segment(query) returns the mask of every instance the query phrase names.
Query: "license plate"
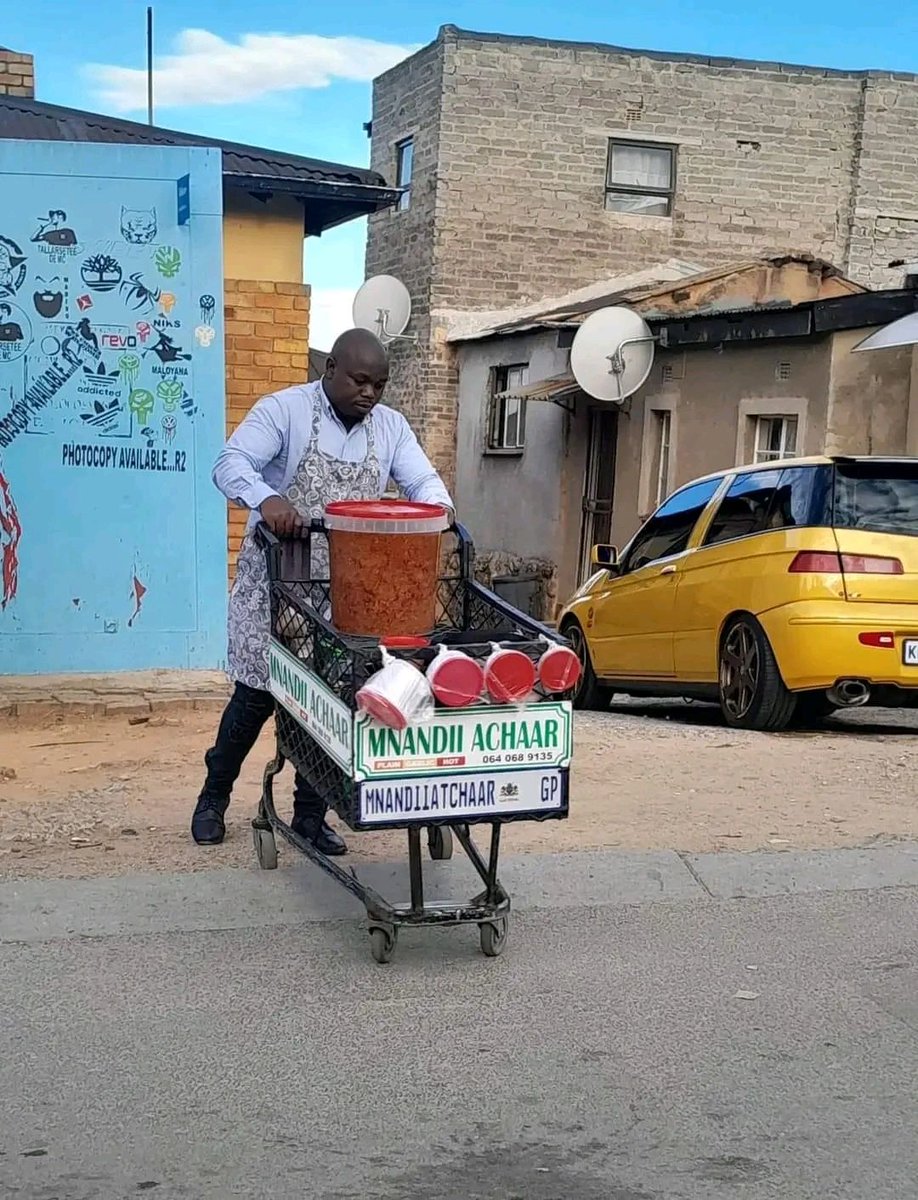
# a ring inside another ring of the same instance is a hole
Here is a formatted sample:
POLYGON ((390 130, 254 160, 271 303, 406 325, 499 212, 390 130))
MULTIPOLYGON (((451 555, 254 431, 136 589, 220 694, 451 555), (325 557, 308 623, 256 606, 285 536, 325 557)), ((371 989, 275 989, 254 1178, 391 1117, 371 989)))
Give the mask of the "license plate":
POLYGON ((361 826, 415 823, 423 824, 446 819, 456 823, 486 821, 508 816, 566 814, 568 804, 567 769, 531 770, 486 772, 464 775, 434 775, 375 780, 361 783, 359 797, 359 819, 361 826))
POLYGON ((902 647, 902 658, 904 666, 914 667, 918 667, 918 639, 904 639, 902 647))

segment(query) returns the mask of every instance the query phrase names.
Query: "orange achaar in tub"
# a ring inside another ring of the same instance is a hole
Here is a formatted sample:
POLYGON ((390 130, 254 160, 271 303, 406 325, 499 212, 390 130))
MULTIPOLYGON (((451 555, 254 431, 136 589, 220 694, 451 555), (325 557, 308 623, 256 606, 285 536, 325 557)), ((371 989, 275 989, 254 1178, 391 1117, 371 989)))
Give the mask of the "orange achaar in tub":
POLYGON ((399 500, 375 501, 342 501, 329 504, 325 510, 325 523, 329 536, 332 621, 340 633, 378 638, 429 634, 435 625, 441 537, 450 520, 442 506, 399 500))

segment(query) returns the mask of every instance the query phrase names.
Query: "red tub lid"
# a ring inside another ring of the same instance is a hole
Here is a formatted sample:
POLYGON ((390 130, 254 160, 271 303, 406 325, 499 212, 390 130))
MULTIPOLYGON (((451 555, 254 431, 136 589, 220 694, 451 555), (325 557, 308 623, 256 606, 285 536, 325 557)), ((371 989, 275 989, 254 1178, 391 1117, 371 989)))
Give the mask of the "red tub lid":
POLYGON ((484 673, 480 664, 467 656, 449 657, 440 662, 434 661, 430 670, 429 680, 434 694, 439 701, 449 707, 464 707, 473 703, 480 698, 484 687, 484 673))
POLYGON ((580 677, 582 669, 579 658, 570 648, 557 646, 547 650, 540 660, 539 667, 540 681, 549 693, 556 694, 565 692, 575 686, 580 677))
POLYGON ((405 729, 408 724, 406 717, 397 707, 386 698, 371 690, 365 688, 360 691, 357 698, 362 711, 366 712, 381 724, 399 730, 405 729))
POLYGON ((388 649, 404 649, 425 648, 430 645, 430 638, 422 636, 395 636, 385 637, 380 640, 380 644, 388 649))
POLYGON ((425 520, 446 516, 446 509, 441 505, 401 500, 390 500, 368 501, 353 500, 332 502, 326 506, 325 511, 327 515, 362 520, 412 521, 425 520))
POLYGON ((488 690, 494 700, 503 703, 517 702, 527 697, 534 685, 536 676, 535 666, 529 658, 519 651, 507 649, 494 653, 486 668, 486 681, 488 690))

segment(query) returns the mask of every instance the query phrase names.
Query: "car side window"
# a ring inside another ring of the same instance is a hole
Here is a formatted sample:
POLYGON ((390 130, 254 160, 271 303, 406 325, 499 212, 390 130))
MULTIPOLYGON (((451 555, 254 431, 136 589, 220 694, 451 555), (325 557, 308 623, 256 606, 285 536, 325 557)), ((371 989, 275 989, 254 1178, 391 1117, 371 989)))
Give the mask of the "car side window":
POLYGON ((737 476, 729 487, 714 516, 704 540, 706 546, 739 539, 763 531, 768 527, 779 529, 781 525, 767 525, 769 514, 772 510, 775 495, 779 488, 782 472, 774 470, 751 472, 737 476))
POLYGON ((680 553, 686 548, 692 532, 701 515, 722 482, 722 477, 693 484, 670 497, 650 519, 636 536, 627 553, 623 565, 623 573, 629 573, 658 560, 680 553))
POLYGON ((766 524, 768 529, 780 529, 818 525, 826 522, 831 496, 831 468, 811 467, 786 468, 782 473, 779 485, 775 492, 766 524))

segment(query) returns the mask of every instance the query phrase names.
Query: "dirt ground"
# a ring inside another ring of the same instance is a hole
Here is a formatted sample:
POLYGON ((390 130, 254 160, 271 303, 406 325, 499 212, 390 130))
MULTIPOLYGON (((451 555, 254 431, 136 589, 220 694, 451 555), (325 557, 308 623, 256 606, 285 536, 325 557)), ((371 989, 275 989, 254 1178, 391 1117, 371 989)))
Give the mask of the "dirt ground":
MULTIPOLYGON (((815 731, 775 736, 740 733, 723 728, 715 711, 695 705, 616 704, 610 713, 577 716, 569 821, 510 825, 504 845, 509 852, 544 852, 599 848, 671 848, 688 851, 812 848, 859 845, 918 836, 914 782, 917 716, 868 710, 815 731)), ((249 821, 256 805, 262 768, 273 752, 268 734, 250 758, 230 809, 228 837, 223 847, 202 849, 192 843, 187 827, 202 773, 202 756, 216 730, 217 709, 130 723, 126 717, 65 719, 39 726, 15 721, 0 730, 0 877, 78 877, 164 870, 200 870, 253 864, 249 821)), ((403 834, 350 834, 351 861, 403 856, 403 834)))

